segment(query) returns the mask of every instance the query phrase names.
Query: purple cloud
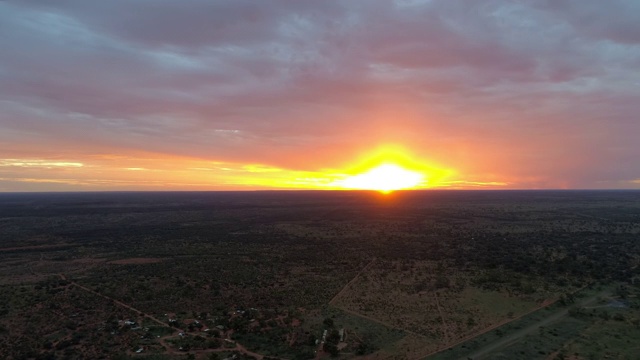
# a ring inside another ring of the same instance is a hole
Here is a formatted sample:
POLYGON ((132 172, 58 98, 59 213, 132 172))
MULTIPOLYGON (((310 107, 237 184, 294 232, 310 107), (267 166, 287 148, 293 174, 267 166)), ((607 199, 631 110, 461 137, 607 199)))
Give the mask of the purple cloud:
POLYGON ((383 143, 402 143, 420 156, 476 176, 499 176, 516 179, 539 177, 578 187, 600 187, 640 178, 640 167, 632 162, 640 153, 634 137, 639 131, 640 72, 640 7, 635 1, 493 1, 475 2, 456 0, 408 1, 137 1, 59 1, 0 1, 0 87, 0 139, 6 158, 25 153, 44 156, 53 149, 69 154, 146 152, 245 163, 258 163, 303 170, 340 166, 358 153, 383 143))

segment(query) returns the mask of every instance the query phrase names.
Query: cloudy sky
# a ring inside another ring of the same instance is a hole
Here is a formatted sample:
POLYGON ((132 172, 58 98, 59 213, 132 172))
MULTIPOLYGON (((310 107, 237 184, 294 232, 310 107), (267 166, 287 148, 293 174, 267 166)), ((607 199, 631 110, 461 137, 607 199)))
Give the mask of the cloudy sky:
POLYGON ((478 188, 640 188, 640 1, 632 0, 392 0, 294 1, 117 0, 101 1, 71 0, 0 0, 0 191, 113 190, 195 190, 324 187, 351 173, 366 159, 392 148, 410 162, 432 170, 432 187, 478 188))

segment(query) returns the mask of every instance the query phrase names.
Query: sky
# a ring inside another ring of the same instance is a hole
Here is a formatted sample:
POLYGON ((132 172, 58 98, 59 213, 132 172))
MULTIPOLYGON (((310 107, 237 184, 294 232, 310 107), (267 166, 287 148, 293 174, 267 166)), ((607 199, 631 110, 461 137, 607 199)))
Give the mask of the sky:
POLYGON ((561 189, 640 188, 640 1, 634 0, 366 0, 276 0, 270 1, 138 0, 87 1, 83 0, 0 0, 0 192, 28 191, 329 189, 379 163, 390 162, 425 174, 421 187, 462 189, 561 189))

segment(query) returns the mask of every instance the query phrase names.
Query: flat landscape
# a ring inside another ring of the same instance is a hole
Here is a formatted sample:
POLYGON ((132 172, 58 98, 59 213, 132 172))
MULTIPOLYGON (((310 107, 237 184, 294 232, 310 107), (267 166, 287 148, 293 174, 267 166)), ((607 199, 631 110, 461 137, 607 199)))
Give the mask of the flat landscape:
POLYGON ((351 359, 637 359, 640 330, 640 191, 400 191, 388 194, 364 191, 258 191, 254 192, 78 193, 0 193, 0 359, 351 359))

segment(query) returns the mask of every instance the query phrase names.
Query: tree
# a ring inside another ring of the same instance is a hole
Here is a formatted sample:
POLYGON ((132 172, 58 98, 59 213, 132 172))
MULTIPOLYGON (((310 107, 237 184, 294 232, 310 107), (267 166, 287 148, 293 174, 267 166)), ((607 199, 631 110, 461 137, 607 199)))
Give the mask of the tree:
POLYGON ((325 318, 323 322, 323 325, 324 323, 325 327, 330 328, 334 326, 334 322, 333 319, 329 318, 325 318))
POLYGON ((338 344, 340 340, 340 335, 339 333, 336 329, 332 329, 328 334, 326 338, 326 342, 329 343, 338 344))
POLYGON ((306 342, 308 346, 313 346, 315 345, 317 340, 315 336, 312 334, 310 334, 306 342))
POLYGON ((334 357, 339 355, 339 350, 337 349, 337 345, 333 343, 326 342, 323 347, 324 351, 328 352, 330 355, 334 357))
POLYGON ((356 348, 356 354, 359 355, 365 355, 370 354, 376 351, 377 349, 374 345, 371 336, 367 334, 363 334, 365 335, 362 335, 362 341, 356 348))
POLYGON ((472 327, 476 325, 476 323, 473 317, 468 317, 467 321, 467 325, 468 327, 472 327))
POLYGON ((297 360, 306 360, 315 358, 315 353, 314 355, 313 351, 307 351, 305 352, 299 353, 292 359, 297 360))
POLYGON ((609 320, 610 318, 610 314, 605 309, 598 314, 601 319, 605 320, 609 320))
POLYGON ((448 278, 447 277, 443 275, 440 275, 436 277, 436 284, 435 282, 436 289, 447 288, 451 287, 450 286, 450 283, 448 278))

